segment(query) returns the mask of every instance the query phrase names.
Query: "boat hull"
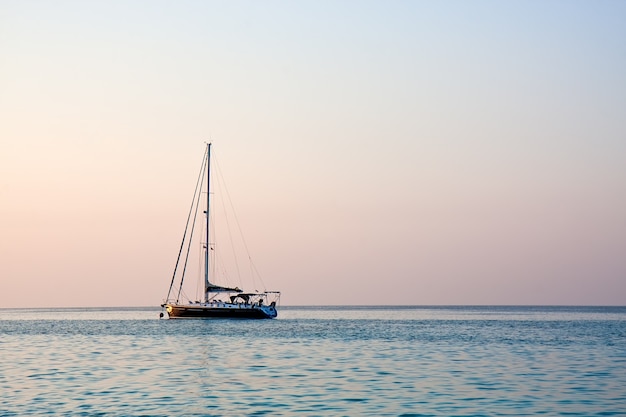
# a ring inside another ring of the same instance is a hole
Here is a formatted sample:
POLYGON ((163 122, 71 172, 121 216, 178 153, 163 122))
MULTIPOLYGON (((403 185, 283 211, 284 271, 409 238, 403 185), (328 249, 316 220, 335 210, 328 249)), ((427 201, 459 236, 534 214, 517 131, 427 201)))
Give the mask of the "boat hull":
POLYGON ((278 315, 274 306, 256 306, 224 303, 220 305, 186 305, 168 304, 166 308, 169 318, 231 318, 254 319, 269 319, 274 318, 278 315))

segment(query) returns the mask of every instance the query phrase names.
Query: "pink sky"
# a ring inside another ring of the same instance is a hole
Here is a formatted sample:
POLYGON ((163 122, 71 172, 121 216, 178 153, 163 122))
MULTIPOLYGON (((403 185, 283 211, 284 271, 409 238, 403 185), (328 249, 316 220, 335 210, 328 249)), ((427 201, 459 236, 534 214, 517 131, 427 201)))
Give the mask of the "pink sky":
POLYGON ((0 289, 5 307, 158 305, 166 295, 205 141, 212 140, 252 255, 268 289, 282 290, 284 305, 321 304, 626 304, 626 59, 624 52, 626 6, 619 2, 584 3, 558 2, 457 3, 441 2, 344 3, 182 2, 41 3, 35 8, 20 2, 0 2, 0 289))

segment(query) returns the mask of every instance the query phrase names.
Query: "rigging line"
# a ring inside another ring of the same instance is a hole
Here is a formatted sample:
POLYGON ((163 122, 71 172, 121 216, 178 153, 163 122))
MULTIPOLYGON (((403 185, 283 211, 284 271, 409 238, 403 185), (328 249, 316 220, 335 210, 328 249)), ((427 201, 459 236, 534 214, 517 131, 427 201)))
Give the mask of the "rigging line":
MULTIPOLYGON (((179 290, 179 296, 182 289, 183 283, 186 270, 188 262, 193 237, 197 216, 199 210, 200 200, 202 193, 200 192, 197 197, 195 213, 194 214, 193 221, 187 248, 185 260, 181 277, 180 285, 179 290)), ((202 187, 204 182, 204 173, 207 168, 206 164, 204 164, 201 174, 201 178, 200 187, 202 187)))
MULTIPOLYGON (((235 266, 240 287, 243 287, 241 274, 239 262, 236 249, 229 217, 224 198, 221 198, 221 203, 223 211, 229 237, 232 255, 234 259, 235 266)), ((225 180, 218 162, 217 158, 214 158, 216 168, 217 178, 217 185, 221 187, 225 192, 228 195, 225 180)))
POLYGON ((191 298, 187 295, 185 291, 182 291, 181 297, 184 299, 186 298, 187 300, 191 301, 191 298))
POLYGON ((169 300, 170 296, 173 286, 180 259, 182 253, 189 224, 189 221, 191 217, 191 213, 193 212, 194 204, 199 187, 200 182, 204 168, 205 162, 205 155, 203 158, 200 173, 197 180, 195 188, 191 206, 188 215, 184 232, 176 262, 170 286, 168 292, 166 300, 169 300))
MULTIPOLYGON (((211 229, 210 227, 212 237, 211 244, 209 247, 210 253, 211 276, 214 277, 214 283, 230 287, 230 280, 228 276, 228 272, 224 264, 224 260, 220 255, 220 251, 217 246, 218 238, 218 228, 216 224, 216 210, 213 209, 209 218, 211 229)), ((216 164, 215 153, 213 154, 214 168, 214 175, 211 176, 211 180, 212 188, 214 195, 220 195, 219 188, 220 185, 216 175, 218 169, 216 164)), ((218 201, 219 199, 214 200, 218 201)))
POLYGON ((204 295, 201 295, 202 289, 200 288, 204 286, 204 280, 202 276, 203 264, 204 258, 202 250, 199 250, 197 254, 198 256, 197 261, 196 272, 197 270, 196 277, 196 283, 195 294, 196 300, 204 299, 204 295))
MULTIPOLYGON (((216 263, 219 261, 216 253, 217 251, 216 247, 217 237, 217 228, 215 224, 215 215, 214 210, 210 214, 208 221, 210 222, 211 235, 209 238, 209 244, 208 248, 210 252, 209 251, 211 273, 210 275, 216 283, 219 276, 219 274, 216 267, 216 263), (212 241, 211 239, 212 235, 212 241)), ((210 180, 214 182, 213 175, 210 180)), ((212 187, 213 191, 216 187, 212 187)))
POLYGON ((262 277, 255 264, 252 260, 252 258, 249 258, 249 260, 251 268, 254 272, 252 275, 254 278, 255 274, 254 274, 255 272, 261 282, 261 284, 265 292, 266 288, 266 287, 263 281, 262 277))
MULTIPOLYGON (((220 170, 220 175, 222 179, 224 191, 233 214, 240 236, 242 242, 249 260, 252 263, 251 255, 246 241, 233 203, 225 181, 220 170)), ((261 275, 255 267, 254 268, 262 285, 265 289, 265 285, 261 275)), ((254 274, 253 277, 254 280, 254 274)))
MULTIPOLYGON (((213 242, 210 247, 211 265, 211 276, 215 277, 214 283, 228 287, 237 285, 231 285, 231 279, 229 271, 222 256, 220 256, 221 252, 217 244, 217 235, 218 229, 215 220, 215 211, 214 209, 210 218, 213 242)), ((213 190, 218 186, 214 183, 215 186, 213 190)), ((212 180, 215 176, 214 174, 212 180)))

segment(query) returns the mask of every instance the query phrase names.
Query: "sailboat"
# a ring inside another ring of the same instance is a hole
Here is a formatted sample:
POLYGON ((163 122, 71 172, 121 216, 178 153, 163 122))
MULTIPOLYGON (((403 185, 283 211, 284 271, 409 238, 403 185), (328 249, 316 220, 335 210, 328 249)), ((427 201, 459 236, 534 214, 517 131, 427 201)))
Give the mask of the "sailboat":
MULTIPOLYGON (((259 291, 247 292, 237 287, 218 285, 212 282, 211 269, 211 260, 215 247, 211 240, 210 228, 211 200, 211 143, 207 143, 200 172, 198 179, 176 263, 167 296, 162 305, 170 319, 189 318, 228 318, 269 319, 277 317, 277 305, 280 299, 280 291, 259 291), (202 199, 205 193, 204 225, 202 246, 204 262, 203 268, 204 276, 202 300, 193 301, 185 298, 183 287, 194 230, 202 199), (180 276, 178 284, 177 276, 180 276)), ((159 315, 164 318, 164 312, 159 315)))

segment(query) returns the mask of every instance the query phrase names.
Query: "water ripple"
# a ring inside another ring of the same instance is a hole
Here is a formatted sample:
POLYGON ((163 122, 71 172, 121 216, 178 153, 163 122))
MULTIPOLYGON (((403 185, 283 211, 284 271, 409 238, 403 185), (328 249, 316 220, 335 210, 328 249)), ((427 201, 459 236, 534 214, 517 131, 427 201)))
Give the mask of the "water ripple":
POLYGON ((343 310, 325 311, 317 315, 306 309, 276 321, 166 321, 113 317, 63 318, 0 320, 0 416, 56 415, 79 416, 159 416, 278 415, 475 416, 552 415, 587 416, 626 415, 626 320, 617 320, 613 310, 607 321, 598 319, 599 311, 593 311, 593 319, 579 320, 584 311, 572 312, 574 320, 554 319, 554 310, 544 314, 532 309, 535 319, 511 319, 511 315, 482 312, 457 313, 467 319, 451 318, 447 311, 441 317, 396 319, 386 310, 385 317, 364 318, 360 309, 358 318, 330 318, 343 310))

